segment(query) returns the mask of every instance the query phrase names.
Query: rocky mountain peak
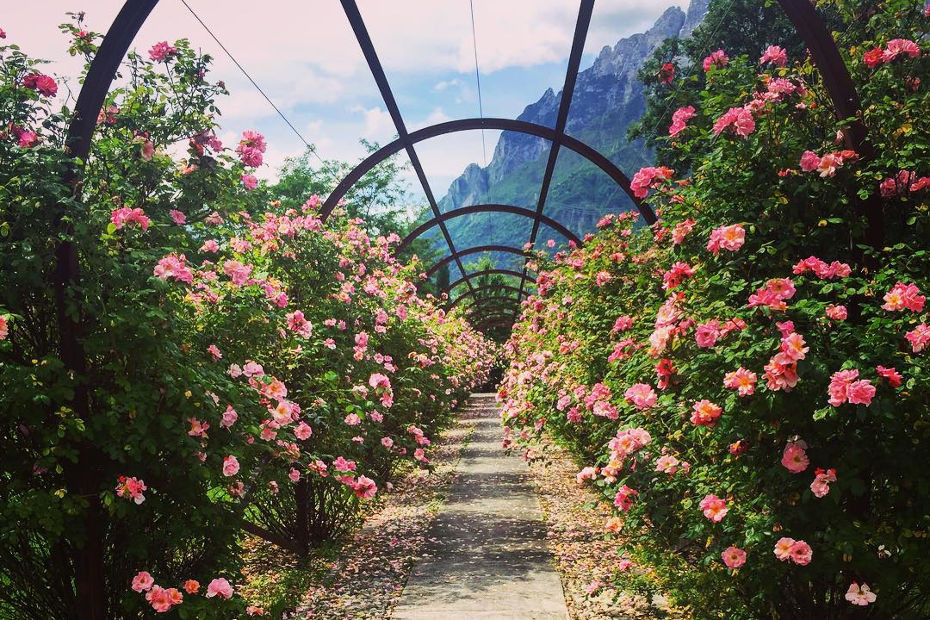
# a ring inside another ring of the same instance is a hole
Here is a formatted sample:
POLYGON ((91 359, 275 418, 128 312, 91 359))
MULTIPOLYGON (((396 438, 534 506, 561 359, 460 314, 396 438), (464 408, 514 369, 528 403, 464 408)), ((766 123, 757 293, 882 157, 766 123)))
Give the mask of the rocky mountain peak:
MULTIPOLYGON (((687 12, 676 6, 669 7, 646 32, 634 34, 602 49, 590 67, 579 72, 567 123, 567 132, 598 150, 630 175, 637 169, 652 162, 652 153, 639 142, 629 143, 626 138, 628 127, 642 116, 645 108, 642 85, 637 78, 638 71, 659 45, 668 38, 689 35, 706 13, 710 0, 692 0, 687 12)), ((470 204, 491 203, 534 205, 538 197, 540 177, 549 151, 549 142, 534 136, 512 132, 503 132, 495 148, 492 160, 485 169, 473 163, 452 183, 447 194, 440 202, 440 210, 446 211, 470 204)), ((632 208, 632 203, 604 174, 579 157, 560 154, 545 211, 579 234, 586 233, 603 213, 632 208)), ((517 119, 549 127, 554 127, 563 94, 548 88, 537 101, 526 106, 517 119)), ((480 218, 461 218, 470 220, 470 229, 457 238, 457 245, 480 238, 485 243, 523 244, 527 239, 511 239, 515 232, 496 225, 494 218, 486 218, 486 224, 479 225, 480 218)), ((450 221, 450 229, 461 224, 450 221)))

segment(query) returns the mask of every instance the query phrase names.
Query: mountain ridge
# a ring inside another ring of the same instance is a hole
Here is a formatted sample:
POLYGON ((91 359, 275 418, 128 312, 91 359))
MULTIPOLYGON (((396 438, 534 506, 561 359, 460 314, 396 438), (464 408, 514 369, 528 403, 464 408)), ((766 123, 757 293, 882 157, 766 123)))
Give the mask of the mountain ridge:
MULTIPOLYGON (((637 78, 638 71, 656 48, 667 38, 688 36, 706 15, 710 0, 691 0, 687 11, 671 5, 647 31, 622 38, 613 46, 604 45, 591 66, 579 72, 566 125, 566 133, 586 143, 609 159, 629 176, 641 167, 653 162, 653 154, 641 141, 627 142, 627 127, 641 117, 645 109, 643 86, 637 78)), ((549 151, 549 141, 532 135, 506 131, 501 134, 487 168, 472 162, 450 185, 439 206, 442 213, 472 204, 499 203, 535 209, 549 151)), ((631 209, 634 204, 600 169, 568 149, 561 149, 547 198, 545 212, 581 235, 594 230, 594 225, 605 213, 631 209)), ((528 240, 532 220, 514 215, 477 214, 471 217, 448 221, 448 225, 457 248, 489 244, 520 246, 528 240)), ((555 125, 562 94, 548 87, 540 98, 526 106, 517 119, 551 127, 555 125)), ((558 234, 542 227, 538 239, 561 238, 558 234)))

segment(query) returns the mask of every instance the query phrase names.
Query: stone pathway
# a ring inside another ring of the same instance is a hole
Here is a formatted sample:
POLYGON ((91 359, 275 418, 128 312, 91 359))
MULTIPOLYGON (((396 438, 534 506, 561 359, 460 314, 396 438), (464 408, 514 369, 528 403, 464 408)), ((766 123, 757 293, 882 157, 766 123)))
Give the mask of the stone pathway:
POLYGON ((471 441, 464 450, 450 494, 429 532, 430 544, 424 557, 415 565, 392 617, 396 620, 464 619, 567 620, 568 616, 561 583, 546 545, 546 526, 525 465, 519 457, 505 454, 500 447, 501 436, 498 408, 492 394, 474 394, 467 407, 478 409, 479 418, 471 441))

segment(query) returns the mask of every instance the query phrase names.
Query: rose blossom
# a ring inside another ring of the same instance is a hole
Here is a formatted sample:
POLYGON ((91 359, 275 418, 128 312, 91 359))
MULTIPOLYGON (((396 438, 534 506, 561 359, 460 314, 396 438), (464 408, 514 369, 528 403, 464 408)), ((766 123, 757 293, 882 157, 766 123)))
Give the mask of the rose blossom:
POLYGON ((657 395, 650 385, 642 383, 637 383, 627 389, 624 395, 626 400, 634 405, 634 407, 641 410, 649 408, 655 405, 657 400, 657 395))
POLYGON ((726 515, 728 511, 725 500, 715 495, 707 494, 701 501, 699 505, 705 517, 715 523, 720 522, 726 515))
POLYGON ((806 454, 807 444, 801 439, 796 441, 789 441, 786 445, 783 452, 783 456, 781 461, 782 465, 792 473, 799 473, 807 469, 809 465, 809 460, 806 454))
POLYGON ((757 374, 742 367, 734 371, 726 374, 724 378, 724 387, 737 390, 738 396, 748 396, 754 393, 757 380, 757 374))
POLYGON ((224 578, 215 578, 208 585, 206 597, 211 598, 218 596, 225 599, 230 599, 233 594, 233 589, 228 581, 224 578))
POLYGON ((232 455, 230 455, 224 458, 222 470, 224 475, 228 477, 236 475, 239 471, 240 467, 239 463, 236 457, 232 455))
POLYGON ((721 556, 726 566, 730 569, 736 569, 743 565, 746 561, 746 553, 745 551, 734 546, 729 546, 721 555, 721 556))
POLYGON ((722 408, 714 403, 706 399, 702 399, 693 405, 691 420, 692 423, 698 426, 702 426, 713 427, 722 414, 722 408))
POLYGON ((877 597, 875 593, 871 591, 870 587, 864 583, 860 586, 857 582, 852 582, 844 597, 848 601, 854 605, 859 606, 866 606, 876 601, 877 597))
POLYGON ((132 580, 132 589, 137 592, 141 592, 149 590, 154 584, 154 580, 150 573, 146 571, 140 571, 132 580))
POLYGON ((829 484, 836 481, 836 470, 832 469, 824 470, 819 468, 815 470, 815 478, 810 487, 812 492, 816 497, 821 498, 828 494, 830 490, 829 484))

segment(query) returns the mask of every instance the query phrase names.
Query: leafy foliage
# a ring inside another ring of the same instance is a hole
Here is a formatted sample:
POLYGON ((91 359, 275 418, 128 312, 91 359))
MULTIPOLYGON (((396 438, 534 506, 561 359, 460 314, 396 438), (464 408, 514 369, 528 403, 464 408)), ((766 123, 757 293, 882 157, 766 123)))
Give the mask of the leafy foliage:
POLYGON ((701 79, 675 85, 677 105, 695 108, 676 136, 659 138, 662 163, 686 162, 685 175, 665 168, 642 169, 634 180, 662 216, 655 228, 636 227, 630 216, 606 217, 584 248, 540 259, 539 294, 531 299, 507 348, 512 363, 501 389, 507 423, 515 435, 548 430, 586 465, 578 480, 589 480, 617 505, 618 515, 604 526, 626 543, 615 578, 634 587, 668 593, 672 602, 703 618, 922 617, 930 613, 926 471, 928 386, 926 289, 930 286, 927 239, 930 144, 927 35, 928 17, 913 1, 820 3, 843 18, 841 49, 857 87, 874 156, 852 152, 846 119, 838 119, 811 60, 789 51, 784 66, 723 48, 728 59, 710 59, 701 79), (870 201, 881 209, 883 242, 867 245, 870 222, 863 209, 870 201))
MULTIPOLYGON (((395 196, 394 168, 388 164, 358 191, 359 206, 347 205, 324 224, 317 215, 318 196, 291 194, 326 186, 300 162, 292 164, 276 187, 259 186, 251 172, 263 162, 264 137, 248 130, 233 148, 224 147, 214 135, 222 84, 207 81, 210 61, 183 41, 158 43, 145 55, 131 52, 121 69, 123 78, 101 109, 92 151, 74 187, 64 183, 73 165, 62 148, 71 112, 53 110, 58 84, 13 45, 0 47, 0 247, 4 275, 0 283, 0 468, 0 615, 25 618, 72 617, 74 609, 89 609, 101 617, 129 617, 151 608, 189 618, 228 618, 243 611, 247 603, 231 594, 239 576, 238 542, 244 530, 301 553, 340 534, 354 523, 361 505, 388 482, 394 464, 404 460, 427 466, 429 438, 471 386, 484 382, 494 349, 458 315, 448 316, 410 282, 417 275, 391 255, 397 234, 370 235, 350 213, 366 214, 387 230, 396 224, 391 214, 380 219, 370 210, 395 196), (66 240, 76 248, 79 279, 60 289, 60 249, 66 240), (64 344, 73 333, 80 345, 82 368, 63 360, 64 344)), ((74 37, 71 50, 92 59, 97 37, 76 23, 63 28, 74 37)))

